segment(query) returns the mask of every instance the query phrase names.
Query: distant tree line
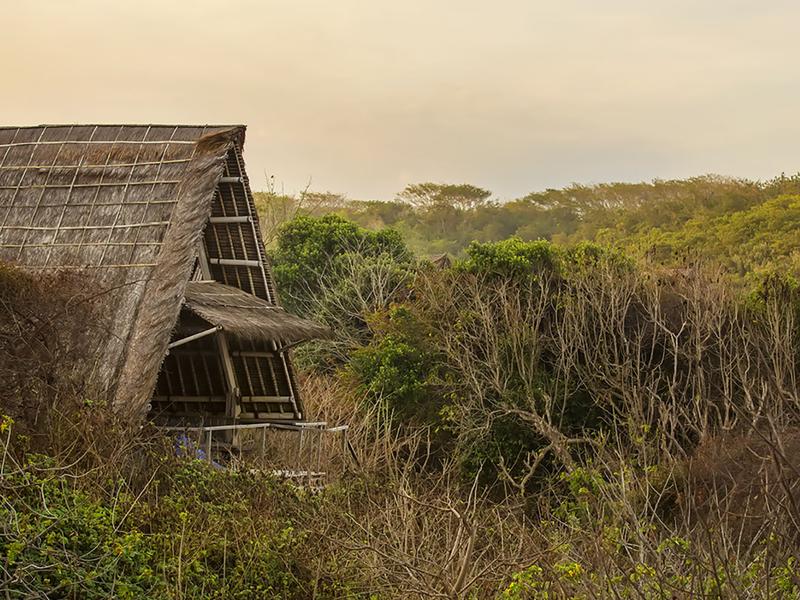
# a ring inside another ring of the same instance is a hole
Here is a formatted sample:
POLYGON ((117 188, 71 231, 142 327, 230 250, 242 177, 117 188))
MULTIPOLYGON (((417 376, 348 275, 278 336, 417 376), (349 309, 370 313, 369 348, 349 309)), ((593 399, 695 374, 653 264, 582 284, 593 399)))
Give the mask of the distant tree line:
POLYGON ((393 201, 355 201, 338 194, 307 192, 294 197, 256 194, 267 237, 274 241, 280 224, 299 214, 315 216, 334 213, 371 230, 391 228, 400 233, 410 249, 422 257, 444 253, 462 257, 471 241, 492 242, 515 236, 526 242, 540 239, 562 244, 593 241, 621 249, 628 253, 675 265, 698 259, 717 261, 740 276, 774 267, 796 272, 800 264, 797 253, 798 196, 800 192, 800 175, 784 176, 761 182, 710 175, 681 180, 658 180, 648 183, 611 183, 595 185, 574 185, 561 189, 550 189, 501 203, 488 190, 468 184, 423 183, 406 186, 393 201))

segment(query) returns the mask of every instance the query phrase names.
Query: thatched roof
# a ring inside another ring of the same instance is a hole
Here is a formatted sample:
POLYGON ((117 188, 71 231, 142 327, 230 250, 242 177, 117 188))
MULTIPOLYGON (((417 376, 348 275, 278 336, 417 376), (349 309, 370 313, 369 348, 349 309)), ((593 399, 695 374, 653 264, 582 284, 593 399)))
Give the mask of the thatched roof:
POLYGON ((279 341, 289 344, 310 339, 330 336, 329 329, 314 322, 301 318, 246 292, 217 282, 205 281, 192 281, 186 285, 184 304, 192 312, 212 325, 220 325, 226 331, 243 340, 254 341, 279 341))
MULTIPOLYGON (((78 269, 87 274, 87 285, 101 293, 110 326, 96 335, 96 348, 87 357, 87 370, 98 384, 112 396, 116 408, 137 415, 146 407, 181 309, 181 300, 202 246, 205 250, 213 278, 274 304, 278 302, 270 277, 241 154, 245 133, 244 126, 102 125, 58 125, 48 126, 0 128, 0 259, 34 272, 43 270, 78 269)), ((281 355, 282 369, 291 375, 291 367, 281 355)))
POLYGON ((452 267, 452 260, 449 254, 445 253, 434 255, 429 256, 428 260, 436 267, 440 269, 446 269, 452 267))

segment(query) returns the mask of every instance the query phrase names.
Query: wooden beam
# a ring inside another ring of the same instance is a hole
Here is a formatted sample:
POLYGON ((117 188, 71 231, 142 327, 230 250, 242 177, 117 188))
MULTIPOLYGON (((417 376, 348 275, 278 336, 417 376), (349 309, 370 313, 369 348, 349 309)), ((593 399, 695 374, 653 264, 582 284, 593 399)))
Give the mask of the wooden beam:
POLYGON ((174 356, 217 356, 220 354, 214 350, 191 350, 180 347, 170 354, 174 356))
POLYGON ((241 396, 241 402, 256 403, 291 403, 293 397, 289 396, 241 396))
POLYGON ((205 240, 203 236, 199 242, 198 261, 203 280, 213 280, 208 262, 207 254, 205 248, 205 240))
POLYGON ((217 216, 215 217, 210 217, 209 222, 212 224, 225 224, 248 223, 251 221, 251 217, 247 216, 217 216))
MULTIPOLYGON (((240 390, 238 386, 234 367, 230 354, 228 340, 223 332, 217 338, 217 344, 221 359, 228 389, 226 407, 226 416, 232 419, 237 419, 241 411, 240 398, 240 390)), ((239 437, 236 432, 232 432, 228 440, 233 446, 239 446, 239 437)))
POLYGON ((263 351, 246 351, 238 350, 236 351, 232 351, 231 355, 235 357, 243 357, 266 358, 271 358, 275 356, 275 352, 263 351))
POLYGON ((153 402, 178 403, 184 402, 189 403, 203 403, 226 402, 226 396, 219 395, 217 396, 154 396, 152 399, 153 402))
POLYGON ((210 264, 216 265, 229 266, 236 266, 257 267, 261 266, 260 262, 256 260, 230 259, 222 258, 209 258, 208 260, 210 264))
POLYGON ((294 419, 292 410, 281 413, 258 413, 258 417, 253 413, 246 413, 244 412, 240 413, 240 419, 245 420, 255 420, 260 421, 273 420, 282 421, 280 420, 289 421, 294 419))
POLYGON ((196 340, 216 333, 222 330, 222 326, 219 325, 212 328, 184 338, 178 340, 169 344, 168 346, 168 350, 196 340))
MULTIPOLYGON (((227 392, 225 400, 226 404, 225 415, 230 418, 236 419, 240 412, 240 407, 239 400, 240 392, 236 377, 235 370, 230 355, 228 340, 224 333, 221 332, 216 338, 216 345, 221 360, 223 372, 226 382, 227 392)), ((203 279, 209 280, 213 279, 210 268, 209 262, 216 260, 216 264, 221 264, 219 259, 209 259, 206 252, 204 239, 200 244, 199 257, 203 279)), ((238 445, 238 437, 235 433, 228 441, 234 445, 238 445)))

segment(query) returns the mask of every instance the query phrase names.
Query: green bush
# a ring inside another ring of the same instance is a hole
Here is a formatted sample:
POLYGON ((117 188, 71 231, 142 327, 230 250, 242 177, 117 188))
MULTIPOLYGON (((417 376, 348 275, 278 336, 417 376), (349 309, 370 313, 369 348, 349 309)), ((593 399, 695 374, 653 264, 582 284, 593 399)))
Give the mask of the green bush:
POLYGON ((306 566, 308 533, 288 519, 288 507, 312 502, 287 486, 263 476, 217 470, 198 460, 164 460, 149 485, 135 495, 126 480, 108 481, 100 492, 79 489, 80 479, 65 476, 70 472, 43 455, 31 455, 21 468, 4 474, 0 479, 0 555, 5 571, 5 587, 17 597, 76 598, 217 598, 221 599, 306 598, 316 586, 318 597, 342 597, 336 592, 353 587, 332 574, 322 582, 311 580, 312 573, 306 566))
POLYGON ((336 268, 336 262, 343 254, 354 253, 366 257, 388 256, 397 263, 408 264, 412 257, 399 233, 391 229, 385 229, 373 232, 337 215, 331 214, 318 218, 301 216, 284 224, 279 231, 276 249, 272 257, 274 275, 284 302, 292 310, 302 310, 307 308, 310 297, 321 290, 320 286, 336 268))
POLYGON ((399 421, 407 421, 420 414, 424 415, 429 413, 426 403, 431 396, 428 383, 431 366, 429 353, 413 345, 399 335, 389 334, 369 345, 356 351, 352 357, 350 367, 358 380, 360 388, 372 402, 383 402, 399 421))
POLYGON ((557 273, 562 259, 562 252, 555 246, 549 242, 541 240, 527 242, 517 237, 512 237, 502 241, 486 243, 472 242, 466 250, 467 258, 458 266, 466 272, 503 275, 515 277, 535 275, 542 272, 557 273))
POLYGON ((164 582, 156 568, 157 545, 140 531, 120 526, 124 513, 124 505, 106 504, 72 487, 68 480, 53 476, 51 460, 41 456, 32 456, 25 468, 3 475, 1 487, 4 500, 0 506, 0 552, 14 589, 20 592, 29 590, 48 598, 131 598, 154 597, 164 591, 164 582))

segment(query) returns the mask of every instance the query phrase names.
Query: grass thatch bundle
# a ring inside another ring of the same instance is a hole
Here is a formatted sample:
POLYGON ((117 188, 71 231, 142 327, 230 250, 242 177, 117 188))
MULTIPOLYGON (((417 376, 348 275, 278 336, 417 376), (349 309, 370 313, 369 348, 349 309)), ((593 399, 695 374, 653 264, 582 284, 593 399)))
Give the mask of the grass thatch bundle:
POLYGON ((185 294, 185 304, 188 309, 212 325, 219 325, 226 331, 243 340, 269 342, 277 340, 288 345, 309 339, 327 337, 330 332, 327 328, 316 323, 293 315, 280 307, 269 303, 239 289, 212 281, 196 281, 187 283, 185 294))

